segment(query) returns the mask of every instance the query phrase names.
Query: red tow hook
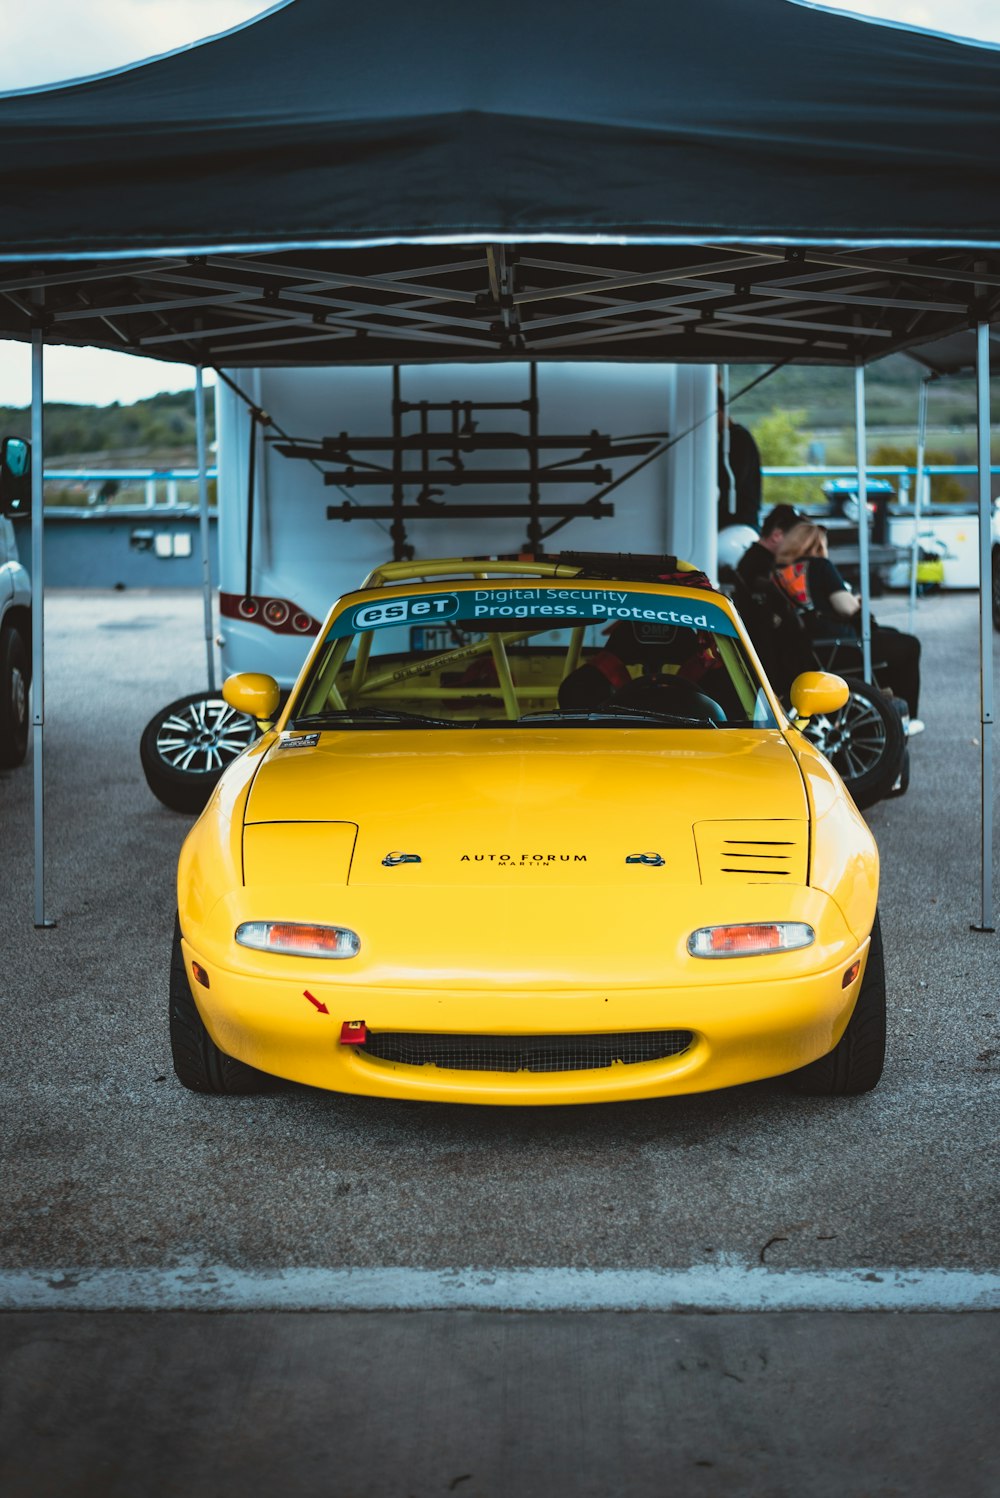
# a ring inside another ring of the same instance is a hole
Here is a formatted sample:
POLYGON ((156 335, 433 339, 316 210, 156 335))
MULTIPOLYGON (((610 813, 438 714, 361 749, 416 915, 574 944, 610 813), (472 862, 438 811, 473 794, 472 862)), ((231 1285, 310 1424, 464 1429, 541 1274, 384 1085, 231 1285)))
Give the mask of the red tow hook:
POLYGON ((345 1021, 342 1025, 340 1036, 340 1043, 346 1045, 363 1045, 367 1038, 366 1021, 345 1021))

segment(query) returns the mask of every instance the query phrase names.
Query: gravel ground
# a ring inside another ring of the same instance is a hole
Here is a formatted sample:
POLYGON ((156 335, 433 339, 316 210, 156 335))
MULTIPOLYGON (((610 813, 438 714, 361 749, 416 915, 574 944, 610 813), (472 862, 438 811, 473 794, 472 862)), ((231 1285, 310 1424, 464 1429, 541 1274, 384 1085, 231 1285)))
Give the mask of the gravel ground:
MULTIPOLYGON (((256 1100, 199 1098, 173 1080, 165 1016, 175 861, 188 821, 160 807, 146 788, 137 757, 140 728, 158 707, 202 684, 205 668, 197 594, 75 593, 51 594, 47 604, 48 910, 59 922, 52 932, 32 929, 31 767, 1 774, 4 1042, 2 1063, 5 1160, 0 1189, 0 1262, 7 1266, 308 1265, 680 1266, 719 1263, 815 1268, 865 1265, 987 1267, 997 1264, 995 1138, 1000 1067, 1000 937, 970 933, 979 908, 977 604, 970 595, 948 595, 922 602, 919 619, 925 650, 924 735, 914 742, 912 790, 869 814, 883 857, 882 909, 890 992, 890 1048, 886 1076, 876 1093, 857 1100, 802 1100, 775 1082, 666 1102, 543 1110, 496 1110, 351 1099, 295 1088, 256 1100)), ((881 620, 905 624, 905 603, 890 598, 876 609, 881 620)))

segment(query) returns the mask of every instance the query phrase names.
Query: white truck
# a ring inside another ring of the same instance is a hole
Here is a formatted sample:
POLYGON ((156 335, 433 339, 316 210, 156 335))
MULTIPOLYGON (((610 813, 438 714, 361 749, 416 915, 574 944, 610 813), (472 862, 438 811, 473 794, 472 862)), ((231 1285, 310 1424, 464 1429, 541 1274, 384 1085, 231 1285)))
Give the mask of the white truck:
POLYGON ((18 437, 5 437, 0 445, 0 768, 11 768, 22 763, 27 751, 29 724, 28 696, 31 678, 31 586, 28 574, 19 559, 13 521, 16 516, 26 514, 30 506, 30 445, 18 437))

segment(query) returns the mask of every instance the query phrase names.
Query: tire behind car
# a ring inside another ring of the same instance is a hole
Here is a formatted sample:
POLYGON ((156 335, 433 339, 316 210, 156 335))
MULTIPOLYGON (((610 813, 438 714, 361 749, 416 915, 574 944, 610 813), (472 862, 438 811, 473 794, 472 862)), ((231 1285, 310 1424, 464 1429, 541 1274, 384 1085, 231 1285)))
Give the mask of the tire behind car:
POLYGON ((159 711, 146 726, 140 739, 140 758, 147 783, 158 800, 170 809, 187 814, 198 814, 203 810, 223 771, 258 734, 253 720, 231 709, 219 693, 199 692, 177 699, 159 711), (204 734, 205 745, 198 747, 199 719, 209 725, 204 734), (188 748, 192 750, 189 762, 181 765, 173 761, 186 759, 188 748), (175 749, 169 745, 185 743, 187 748, 175 749))

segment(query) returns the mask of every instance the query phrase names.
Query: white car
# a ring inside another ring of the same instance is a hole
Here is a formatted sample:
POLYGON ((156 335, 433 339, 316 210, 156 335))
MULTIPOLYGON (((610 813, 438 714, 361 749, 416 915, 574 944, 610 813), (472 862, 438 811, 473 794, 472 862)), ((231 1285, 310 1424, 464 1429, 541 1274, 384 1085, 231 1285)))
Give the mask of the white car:
POLYGON ((18 437, 6 437, 0 446, 0 768, 10 768, 22 764, 27 750, 29 722, 28 701, 31 673, 31 586, 28 574, 19 559, 13 522, 14 516, 27 514, 30 502, 30 445, 18 437))

